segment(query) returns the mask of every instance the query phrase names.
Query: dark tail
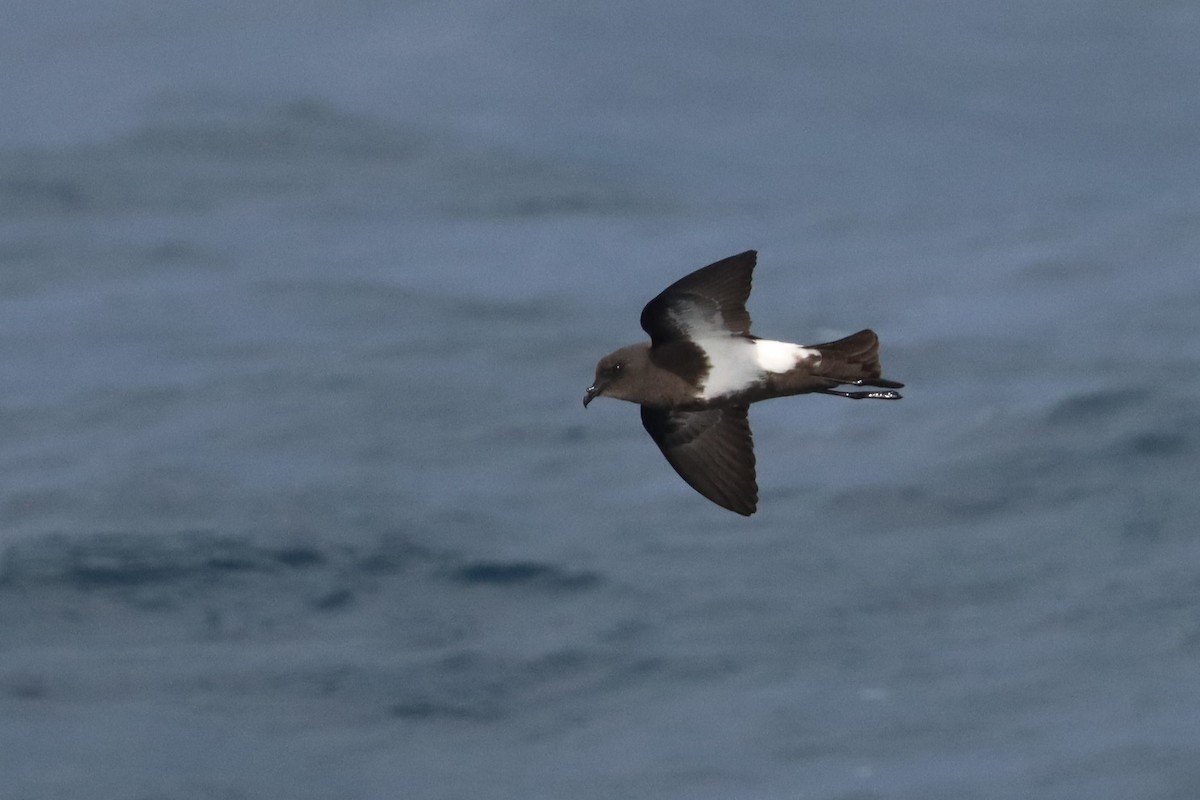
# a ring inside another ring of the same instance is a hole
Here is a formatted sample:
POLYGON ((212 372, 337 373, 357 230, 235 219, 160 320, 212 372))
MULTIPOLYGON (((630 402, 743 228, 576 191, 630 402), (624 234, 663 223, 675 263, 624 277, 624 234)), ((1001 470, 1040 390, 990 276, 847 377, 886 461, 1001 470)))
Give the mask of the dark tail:
POLYGON ((818 377, 828 379, 830 387, 846 384, 894 389, 902 388, 904 384, 881 378, 882 371, 878 355, 879 341, 874 331, 867 329, 833 342, 807 346, 821 352, 821 362, 814 374, 818 377))

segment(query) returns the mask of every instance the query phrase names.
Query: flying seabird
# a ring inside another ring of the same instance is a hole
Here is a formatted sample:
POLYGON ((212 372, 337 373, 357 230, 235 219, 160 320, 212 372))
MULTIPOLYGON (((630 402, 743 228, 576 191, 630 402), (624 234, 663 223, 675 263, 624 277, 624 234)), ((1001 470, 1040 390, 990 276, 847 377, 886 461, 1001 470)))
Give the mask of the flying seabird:
POLYGON ((699 493, 720 506, 746 516, 756 512, 758 497, 752 436, 748 421, 749 404, 767 399, 815 392, 850 399, 900 399, 901 383, 881 378, 877 334, 868 329, 826 344, 802 345, 760 338, 750 333, 751 319, 746 309, 757 253, 752 249, 705 266, 673 283, 644 307, 639 322, 652 341, 625 346, 600 359, 593 382, 584 395, 584 407, 600 395, 640 404, 642 424, 678 474, 699 493), (884 390, 844 391, 839 386, 864 386, 884 390))

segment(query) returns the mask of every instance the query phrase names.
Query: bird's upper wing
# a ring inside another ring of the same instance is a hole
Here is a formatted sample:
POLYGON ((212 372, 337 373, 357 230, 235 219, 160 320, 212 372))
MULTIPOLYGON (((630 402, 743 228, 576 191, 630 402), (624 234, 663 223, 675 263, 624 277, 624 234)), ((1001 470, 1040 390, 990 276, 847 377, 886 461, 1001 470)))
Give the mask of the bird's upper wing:
POLYGON ((643 425, 677 473, 694 489, 713 502, 736 513, 748 516, 756 510, 758 497, 752 436, 748 421, 748 406, 742 405, 694 411, 669 410, 640 407, 643 425))
POLYGON ((657 346, 674 340, 699 338, 716 333, 749 335, 751 320, 745 306, 751 290, 752 275, 756 262, 757 251, 750 250, 708 265, 676 281, 646 305, 641 314, 641 326, 651 337, 653 345, 657 346))

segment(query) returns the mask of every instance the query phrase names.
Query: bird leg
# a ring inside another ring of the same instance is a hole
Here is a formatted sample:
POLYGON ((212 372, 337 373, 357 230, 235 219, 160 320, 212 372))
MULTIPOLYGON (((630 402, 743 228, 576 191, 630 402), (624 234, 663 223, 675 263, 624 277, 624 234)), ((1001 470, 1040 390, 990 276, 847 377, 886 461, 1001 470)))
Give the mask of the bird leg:
POLYGON ((819 393, 852 399, 872 399, 895 400, 902 399, 902 395, 894 391, 870 391, 848 392, 840 391, 832 389, 817 389, 816 392, 819 393))

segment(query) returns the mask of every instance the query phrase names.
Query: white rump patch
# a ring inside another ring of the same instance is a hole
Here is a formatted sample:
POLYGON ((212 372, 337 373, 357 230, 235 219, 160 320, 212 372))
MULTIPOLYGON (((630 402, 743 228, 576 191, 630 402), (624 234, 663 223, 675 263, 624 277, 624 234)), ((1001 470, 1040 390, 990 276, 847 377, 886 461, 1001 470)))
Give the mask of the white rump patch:
POLYGON ((802 360, 819 358, 819 351, 794 344, 785 342, 768 340, 755 340, 753 344, 755 348, 755 356, 760 367, 767 372, 782 373, 790 371, 802 360))
POLYGON ((783 373, 792 369, 803 360, 819 358, 819 351, 790 343, 768 340, 749 340, 743 337, 725 334, 700 338, 694 340, 705 352, 711 367, 701 394, 702 399, 710 400, 745 390, 762 380, 767 373, 783 373))

